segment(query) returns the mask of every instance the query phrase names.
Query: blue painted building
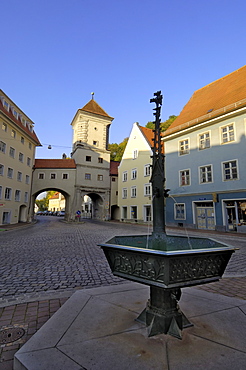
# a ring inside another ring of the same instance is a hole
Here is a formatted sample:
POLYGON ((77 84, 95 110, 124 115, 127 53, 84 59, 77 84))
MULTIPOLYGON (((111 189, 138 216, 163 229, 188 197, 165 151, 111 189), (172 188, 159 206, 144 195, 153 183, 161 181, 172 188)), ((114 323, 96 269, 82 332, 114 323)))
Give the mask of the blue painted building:
POLYGON ((170 189, 170 197, 166 199, 166 223, 170 226, 180 226, 194 228, 229 231, 246 232, 246 106, 246 65, 238 70, 200 89, 195 92, 178 117, 164 134, 164 140, 166 160, 166 188, 170 189))

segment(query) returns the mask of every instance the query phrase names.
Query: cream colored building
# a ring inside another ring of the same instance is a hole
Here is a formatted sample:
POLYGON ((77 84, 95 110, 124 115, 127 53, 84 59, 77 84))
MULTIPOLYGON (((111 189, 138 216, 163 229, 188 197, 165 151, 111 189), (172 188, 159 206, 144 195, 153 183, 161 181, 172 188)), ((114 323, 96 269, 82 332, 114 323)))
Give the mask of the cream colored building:
POLYGON ((35 154, 35 147, 41 145, 34 131, 34 122, 0 89, 0 224, 11 224, 28 221, 28 216, 30 209, 30 202, 32 181, 33 169, 35 154))
POLYGON ((120 219, 123 221, 150 222, 152 219, 152 201, 150 177, 151 177, 151 157, 152 153, 151 149, 153 133, 152 130, 141 126, 137 123, 134 123, 119 167, 118 182, 118 203, 120 210, 120 219))
POLYGON ((48 210, 53 212, 62 211, 60 210, 65 210, 65 198, 61 193, 57 192, 49 199, 49 201, 48 210))

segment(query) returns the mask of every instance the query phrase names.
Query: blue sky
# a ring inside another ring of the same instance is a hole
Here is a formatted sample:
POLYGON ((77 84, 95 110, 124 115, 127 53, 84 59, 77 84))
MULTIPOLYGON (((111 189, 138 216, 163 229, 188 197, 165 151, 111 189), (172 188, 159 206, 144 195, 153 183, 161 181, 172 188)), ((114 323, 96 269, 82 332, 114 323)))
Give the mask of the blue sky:
POLYGON ((246 56, 245 39, 245 24, 246 4, 245 0, 113 0, 9 0, 1 3, 1 48, 0 79, 2 89, 35 123, 35 130, 43 146, 36 151, 36 158, 61 158, 62 153, 71 154, 72 130, 70 124, 77 110, 85 105, 91 98, 91 92, 95 93, 95 100, 109 115, 114 117, 110 133, 110 142, 120 142, 129 135, 133 123, 137 121, 144 126, 149 121, 153 120, 152 110, 154 106, 148 102, 155 91, 162 90, 164 97, 162 112, 162 122, 172 115, 178 115, 194 91, 221 77, 245 65, 246 56), (52 144, 52 150, 47 149, 48 144, 52 144))

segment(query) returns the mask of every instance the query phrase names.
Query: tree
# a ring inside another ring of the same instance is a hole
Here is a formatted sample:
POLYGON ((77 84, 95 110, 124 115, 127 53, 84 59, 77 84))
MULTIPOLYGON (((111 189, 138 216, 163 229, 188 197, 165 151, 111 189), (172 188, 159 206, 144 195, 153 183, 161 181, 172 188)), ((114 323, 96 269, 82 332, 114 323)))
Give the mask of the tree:
POLYGON ((49 191, 47 192, 45 197, 41 199, 36 199, 35 203, 36 203, 39 209, 39 211, 43 211, 48 210, 49 203, 49 199, 57 192, 55 191, 49 191))
MULTIPOLYGON (((172 115, 170 116, 169 116, 168 120, 165 121, 160 123, 161 132, 163 132, 167 130, 167 129, 174 121, 177 117, 178 116, 172 115)), ((154 123, 152 122, 148 122, 145 127, 152 129, 154 129, 154 123)))
POLYGON ((119 144, 115 143, 111 144, 108 146, 111 153, 110 154, 110 159, 113 161, 121 161, 124 151, 128 141, 128 138, 126 138, 119 144))

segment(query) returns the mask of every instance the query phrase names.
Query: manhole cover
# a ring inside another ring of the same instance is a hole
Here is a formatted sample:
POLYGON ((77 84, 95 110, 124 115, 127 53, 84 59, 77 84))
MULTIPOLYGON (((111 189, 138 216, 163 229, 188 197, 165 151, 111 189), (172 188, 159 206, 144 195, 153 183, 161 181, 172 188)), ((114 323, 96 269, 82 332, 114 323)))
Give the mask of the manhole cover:
POLYGON ((6 327, 8 328, 1 329, 0 332, 0 344, 5 344, 17 341, 18 340, 23 337, 24 333, 25 335, 25 331, 23 328, 19 327, 6 327))

